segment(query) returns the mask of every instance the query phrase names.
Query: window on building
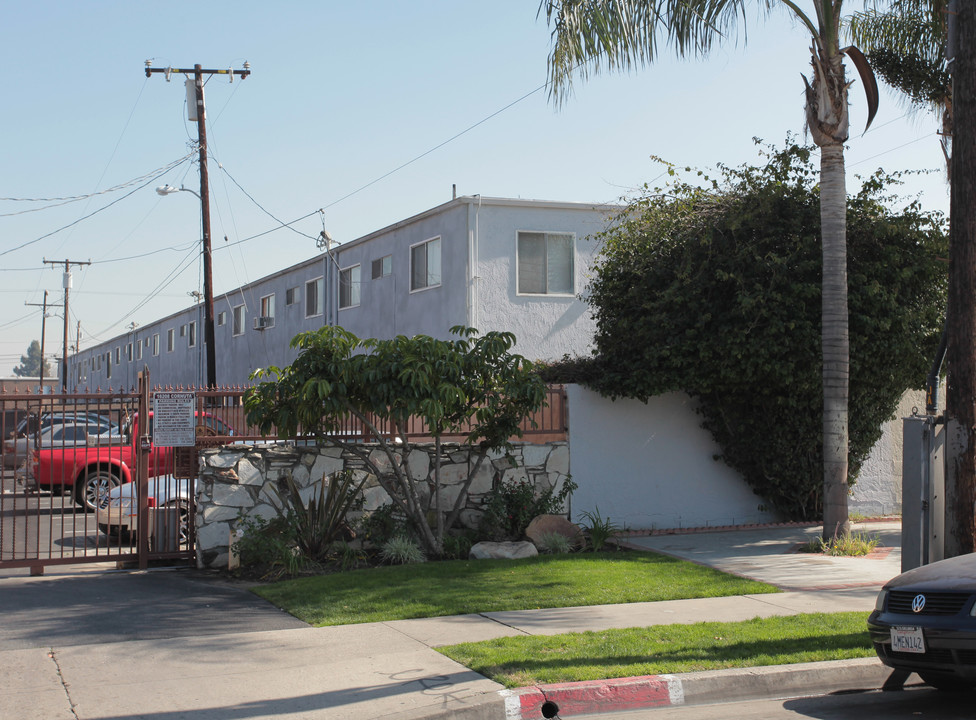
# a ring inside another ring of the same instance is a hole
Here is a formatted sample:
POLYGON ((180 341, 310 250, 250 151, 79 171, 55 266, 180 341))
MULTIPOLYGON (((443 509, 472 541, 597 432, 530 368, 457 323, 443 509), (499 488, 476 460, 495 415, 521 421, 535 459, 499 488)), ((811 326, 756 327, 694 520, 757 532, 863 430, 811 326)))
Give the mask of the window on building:
POLYGON ((300 301, 300 287, 294 287, 286 290, 286 306, 290 306, 295 304, 300 301))
POLYGON ((188 323, 187 328, 188 343, 188 347, 192 347, 196 346, 197 342, 197 323, 195 321, 188 323))
POLYGON ((517 290, 519 294, 549 294, 570 295, 574 294, 574 254, 575 235, 567 233, 519 232, 517 242, 517 290))
POLYGON ((173 328, 167 330, 167 352, 172 352, 175 347, 175 332, 173 328))
POLYGON ((244 334, 245 312, 245 306, 243 305, 233 306, 232 313, 233 311, 233 328, 232 332, 233 336, 238 336, 244 334))
POLYGON ((377 279, 391 275, 392 271, 392 255, 387 255, 380 258, 375 259, 372 261, 371 272, 371 279, 377 279))
POLYGON ((440 238, 435 238, 410 247, 411 275, 411 281, 410 288, 412 292, 418 290, 441 285, 441 245, 440 238))
MULTIPOLYGON (((135 346, 136 356, 136 360, 138 361, 142 360, 143 354, 143 341, 138 341, 135 346)), ((148 337, 147 342, 148 344, 148 337)))
POLYGON ((121 363, 121 349, 120 347, 116 347, 115 352, 115 364, 117 365, 121 363))
POLYGON ((324 279, 320 277, 305 283, 305 318, 321 315, 324 309, 324 279))
POLYGON ((132 362, 133 358, 133 343, 127 343, 126 348, 126 358, 128 362, 132 362))
POLYGON ((106 376, 109 380, 112 375, 112 363, 111 352, 106 354, 106 376))
POLYGON ((181 325, 179 331, 179 335, 181 338, 186 336, 187 330, 187 325, 185 324, 181 325))
POLYGON ((264 296, 260 298, 260 313, 261 317, 270 318, 273 320, 275 316, 275 294, 264 296))
POLYGON ((159 348, 160 344, 159 339, 159 334, 155 333, 152 337, 152 342, 151 353, 153 357, 159 356, 159 348))
POLYGON ((226 311, 220 311, 217 316, 217 326, 221 326, 225 325, 226 321, 226 311))
POLYGON ((361 265, 355 265, 340 271, 339 284, 339 305, 340 309, 358 306, 360 302, 361 274, 361 265))

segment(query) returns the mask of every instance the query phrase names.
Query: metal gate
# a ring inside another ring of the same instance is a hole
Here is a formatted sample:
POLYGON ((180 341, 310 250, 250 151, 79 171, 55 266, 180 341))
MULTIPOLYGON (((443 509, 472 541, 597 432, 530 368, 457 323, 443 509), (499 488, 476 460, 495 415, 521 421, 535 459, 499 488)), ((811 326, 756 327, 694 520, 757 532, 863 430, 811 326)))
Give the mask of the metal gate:
POLYGON ((153 446, 148 375, 140 376, 140 391, 74 394, 11 394, 0 392, 0 471, 0 568, 30 568, 31 574, 42 574, 46 566, 86 563, 109 563, 147 567, 152 560, 187 561, 195 560, 194 495, 195 468, 183 478, 174 477, 174 448, 153 446), (149 418, 144 427, 140 418, 149 418))

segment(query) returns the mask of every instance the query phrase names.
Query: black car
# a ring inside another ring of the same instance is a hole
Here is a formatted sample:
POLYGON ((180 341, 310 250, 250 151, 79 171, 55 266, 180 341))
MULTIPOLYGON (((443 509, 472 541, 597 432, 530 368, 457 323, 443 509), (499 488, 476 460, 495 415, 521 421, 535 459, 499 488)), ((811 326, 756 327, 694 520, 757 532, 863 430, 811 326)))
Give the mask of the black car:
POLYGON ((868 618, 868 629, 875 649, 882 662, 890 667, 917 673, 923 681, 939 689, 976 689, 976 567, 976 555, 969 554, 937 562, 905 572, 886 583, 879 594, 875 609, 868 618))

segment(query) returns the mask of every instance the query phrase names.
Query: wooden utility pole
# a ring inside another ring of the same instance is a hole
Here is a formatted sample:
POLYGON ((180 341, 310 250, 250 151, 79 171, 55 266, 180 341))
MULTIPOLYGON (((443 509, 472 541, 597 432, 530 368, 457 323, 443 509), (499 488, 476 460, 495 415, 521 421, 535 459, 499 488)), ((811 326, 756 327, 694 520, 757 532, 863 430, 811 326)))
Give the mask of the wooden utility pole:
POLYGON ((26 306, 42 307, 42 328, 40 344, 40 350, 41 358, 39 374, 39 392, 43 393, 44 370, 46 362, 45 355, 45 347, 46 325, 47 309, 50 307, 60 307, 60 305, 54 304, 48 304, 47 299, 49 291, 45 290, 42 304, 24 302, 26 306))
POLYGON ((950 57, 954 114, 951 165, 949 283, 947 317, 947 355, 948 373, 946 415, 947 447, 946 508, 946 558, 976 551, 976 164, 976 23, 976 2, 959 2, 950 23, 954 21, 954 59, 950 57))
MULTIPOLYGON (((61 370, 61 390, 64 394, 67 390, 68 360, 69 344, 68 330, 69 324, 69 293, 71 285, 71 277, 70 266, 75 265, 82 266, 91 264, 91 261, 73 261, 66 259, 63 262, 64 266, 63 284, 64 294, 63 306, 64 310, 63 337, 63 348, 61 370)), ((44 259, 43 264, 60 265, 62 261, 48 261, 44 259)))
POLYGON ((148 78, 154 73, 164 73, 168 82, 172 73, 194 76, 193 84, 195 88, 195 108, 191 108, 191 120, 195 118, 197 122, 200 172, 200 194, 202 219, 204 292, 204 341, 206 345, 207 388, 216 388, 215 332, 214 327, 214 305, 212 283, 212 248, 211 244, 206 125, 205 120, 204 75, 228 75, 232 83, 235 75, 239 75, 243 79, 250 74, 249 64, 245 62, 243 70, 233 70, 203 69, 200 64, 196 64, 193 69, 169 68, 152 68, 150 61, 146 61, 145 73, 148 78))

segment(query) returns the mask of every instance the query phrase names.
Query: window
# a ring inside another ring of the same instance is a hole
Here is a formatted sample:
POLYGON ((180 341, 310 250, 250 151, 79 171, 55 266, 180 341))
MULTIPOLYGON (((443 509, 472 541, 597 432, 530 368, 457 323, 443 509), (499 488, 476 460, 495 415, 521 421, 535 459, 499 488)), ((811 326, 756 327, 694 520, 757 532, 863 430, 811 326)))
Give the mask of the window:
POLYGON ((574 234, 568 233, 519 232, 517 242, 517 293, 522 294, 555 294, 570 295, 574 294, 574 234))
POLYGON ((273 319, 275 316, 275 294, 270 294, 272 295, 265 296, 260 299, 260 313, 261 317, 269 318, 273 319))
POLYGON ((167 331, 167 352, 172 352, 175 347, 175 333, 172 328, 167 331))
POLYGON ((120 364, 121 360, 121 349, 120 347, 116 347, 115 352, 115 363, 116 365, 120 364))
POLYGON ((410 251, 411 271, 411 281, 410 288, 412 292, 418 290, 441 285, 441 247, 440 238, 435 238, 411 247, 410 251))
POLYGON ((102 361, 102 357, 100 353, 97 357, 97 371, 99 372, 101 371, 102 361))
POLYGON ((386 256, 373 260, 371 270, 371 279, 376 279, 390 275, 392 271, 392 255, 386 255, 386 256))
POLYGON ((186 326, 185 324, 180 326, 179 334, 181 338, 186 336, 187 330, 187 324, 186 326))
POLYGON ((159 338, 159 334, 155 333, 152 337, 152 356, 155 357, 159 355, 159 344, 160 346, 159 338))
POLYGON ((233 306, 232 313, 233 311, 233 328, 232 332, 233 336, 238 336, 244 334, 245 312, 245 306, 243 305, 233 306))
POLYGON ((126 348, 126 358, 128 362, 132 362, 133 358, 133 343, 127 343, 126 348))
POLYGON ((226 321, 226 311, 220 311, 217 316, 217 326, 221 326, 225 325, 226 321))
MULTIPOLYGON (((143 341, 138 341, 135 346, 136 352, 136 360, 141 362, 143 355, 143 341)), ((148 337, 147 342, 148 344, 148 337)))
POLYGON ((339 294, 339 308, 342 309, 360 305, 360 289, 361 265, 356 265, 340 271, 339 294))
POLYGON ((109 380, 112 375, 112 363, 111 352, 106 354, 106 376, 109 380))
POLYGON ((197 328, 197 324, 194 320, 194 322, 190 322, 187 326, 188 342, 188 347, 192 347, 196 346, 197 342, 196 335, 197 328))
POLYGON ((300 287, 294 287, 286 290, 286 306, 290 306, 295 304, 300 301, 300 287))
POLYGON ((321 315, 323 313, 324 301, 324 282, 322 277, 320 277, 305 283, 305 318, 321 315))

